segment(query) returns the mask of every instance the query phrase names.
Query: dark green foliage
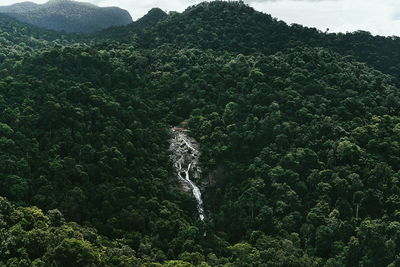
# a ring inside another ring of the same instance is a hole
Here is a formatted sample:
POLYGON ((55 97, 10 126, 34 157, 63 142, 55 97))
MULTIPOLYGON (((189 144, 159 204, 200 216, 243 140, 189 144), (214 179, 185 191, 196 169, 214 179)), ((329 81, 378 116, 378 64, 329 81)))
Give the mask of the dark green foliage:
POLYGON ((129 262, 135 266, 139 266, 140 262, 135 256, 135 251, 120 242, 111 242, 99 236, 94 229, 82 227, 74 223, 65 223, 53 218, 51 211, 47 216, 42 211, 36 207, 15 207, 3 198, 0 198, 0 221, 2 232, 0 239, 0 264, 3 266, 75 266, 78 264, 84 266, 127 266, 126 263, 129 262))
POLYGON ((326 34, 296 25, 289 26, 238 2, 230 3, 218 1, 191 7, 183 13, 167 15, 156 8, 143 19, 129 26, 114 28, 92 36, 62 36, 32 28, 5 17, 0 17, 4 58, 1 65, 0 88, 0 195, 8 198, 13 204, 0 198, 0 265, 17 266, 339 266, 399 266, 400 156, 400 91, 396 84, 398 79, 397 38, 374 37, 367 33, 326 34), (203 176, 216 180, 214 188, 204 186, 205 204, 209 214, 205 222, 198 222, 194 200, 178 188, 168 157, 168 128, 180 124, 201 144, 203 176))
MULTIPOLYGON (((309 28, 296 24, 289 25, 266 14, 256 11, 241 1, 227 2, 223 1, 202 2, 204 3, 188 8, 183 14, 175 13, 163 20, 155 27, 149 29, 144 33, 140 33, 140 44, 144 47, 154 48, 166 43, 174 44, 174 46, 229 51, 245 54, 259 53, 272 54, 285 49, 304 45, 329 48, 341 53, 355 56, 359 61, 366 62, 377 69, 390 74, 398 75, 400 67, 400 37, 390 37, 372 36, 369 32, 361 31, 346 34, 340 33, 326 34, 314 28, 309 28)), ((114 31, 113 37, 124 40, 131 37, 132 27, 126 27, 114 31)))

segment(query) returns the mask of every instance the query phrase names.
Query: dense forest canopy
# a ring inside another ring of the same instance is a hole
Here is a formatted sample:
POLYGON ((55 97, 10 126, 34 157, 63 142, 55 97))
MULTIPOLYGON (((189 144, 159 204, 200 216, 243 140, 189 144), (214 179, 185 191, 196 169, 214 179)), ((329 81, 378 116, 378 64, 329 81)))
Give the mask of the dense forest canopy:
POLYGON ((297 25, 288 25, 239 2, 213 1, 190 7, 184 12, 167 14, 159 9, 153 9, 143 18, 127 26, 115 27, 90 35, 71 35, 41 29, 17 21, 5 15, 0 17, 0 265, 11 266, 302 266, 400 266, 400 90, 398 85, 400 62, 400 39, 396 37, 378 37, 365 32, 330 34, 297 25), (182 191, 174 174, 168 152, 169 128, 175 125, 183 126, 200 145, 203 181, 196 181, 201 185, 207 217, 204 221, 199 220, 194 197, 182 191))

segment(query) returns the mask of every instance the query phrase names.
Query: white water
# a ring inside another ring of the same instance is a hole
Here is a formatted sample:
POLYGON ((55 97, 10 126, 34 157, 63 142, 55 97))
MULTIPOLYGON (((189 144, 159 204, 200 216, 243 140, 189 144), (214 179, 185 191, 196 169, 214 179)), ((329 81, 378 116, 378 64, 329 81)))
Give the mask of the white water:
POLYGON ((201 170, 199 166, 199 158, 200 154, 199 150, 195 148, 197 146, 192 143, 191 139, 187 136, 183 130, 177 130, 171 129, 172 137, 170 143, 170 157, 173 162, 174 169, 180 181, 182 182, 184 189, 191 192, 195 198, 197 202, 197 209, 201 220, 204 220, 204 210, 201 192, 197 185, 191 180, 190 176, 192 173, 195 177, 200 178, 201 170))

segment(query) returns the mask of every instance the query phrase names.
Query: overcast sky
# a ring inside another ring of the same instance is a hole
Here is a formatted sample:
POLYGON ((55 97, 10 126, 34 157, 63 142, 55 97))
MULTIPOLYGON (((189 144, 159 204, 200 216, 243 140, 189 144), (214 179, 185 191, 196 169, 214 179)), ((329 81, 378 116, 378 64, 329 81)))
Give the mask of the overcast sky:
MULTIPOLYGON (((247 0, 245 1, 257 10, 262 11, 289 23, 296 23, 319 28, 324 31, 329 28, 331 32, 343 32, 361 30, 366 30, 376 34, 389 36, 394 35, 400 36, 400 0, 247 0)), ((196 0, 80 0, 93 3, 103 6, 118 6, 122 8, 127 9, 135 20, 145 14, 153 7, 159 7, 166 11, 182 11, 189 6, 201 2, 196 0)), ((0 0, 0 5, 6 5, 23 1, 19 0, 0 0)), ((38 3, 43 3, 48 0, 29 0, 38 3)))

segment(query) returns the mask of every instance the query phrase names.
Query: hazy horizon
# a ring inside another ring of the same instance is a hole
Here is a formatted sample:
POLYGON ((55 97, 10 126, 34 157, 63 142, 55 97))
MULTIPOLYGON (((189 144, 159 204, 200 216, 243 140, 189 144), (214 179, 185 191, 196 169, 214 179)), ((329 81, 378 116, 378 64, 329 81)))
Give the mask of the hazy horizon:
MULTIPOLYGON (((331 32, 350 32, 359 30, 370 31, 373 35, 400 36, 400 2, 393 0, 247 0, 246 3, 258 10, 269 14, 290 24, 295 23, 310 27, 315 27, 323 31, 329 28, 331 32)), ((166 11, 174 11, 183 12, 188 6, 203 2, 195 0, 149 0, 136 3, 130 0, 81 0, 81 2, 88 2, 96 4, 103 7, 108 6, 116 6, 128 10, 132 16, 134 21, 146 14, 151 8, 158 7, 166 11)), ((3 0, 0 5, 7 5, 26 1, 14 0, 3 0)), ((44 3, 48 0, 31 0, 31 2, 40 3, 44 3)))

